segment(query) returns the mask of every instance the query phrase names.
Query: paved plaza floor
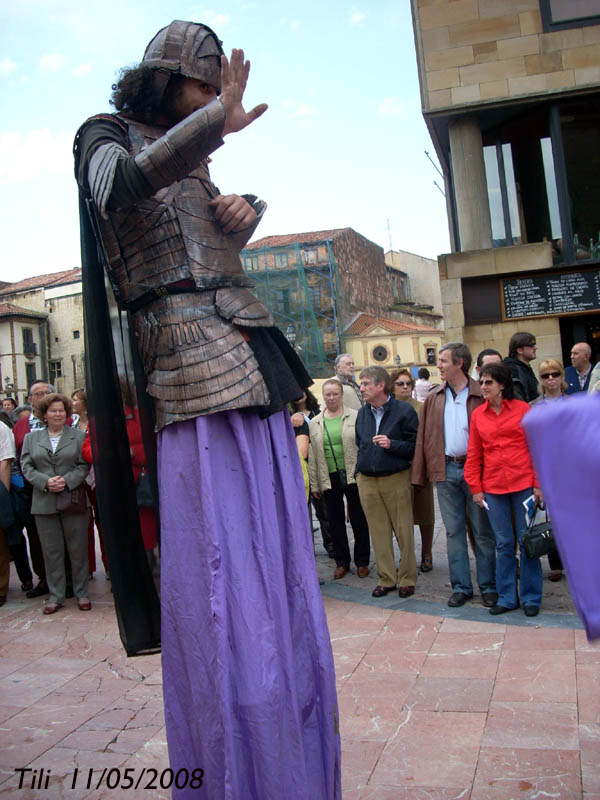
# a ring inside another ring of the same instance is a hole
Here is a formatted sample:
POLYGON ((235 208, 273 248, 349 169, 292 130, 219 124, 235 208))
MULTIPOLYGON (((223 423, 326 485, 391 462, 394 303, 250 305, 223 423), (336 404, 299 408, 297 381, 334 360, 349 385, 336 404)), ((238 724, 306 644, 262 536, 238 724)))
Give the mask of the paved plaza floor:
MULTIPOLYGON (((546 581, 542 614, 527 620, 520 610, 492 619, 477 597, 460 610, 446 607, 449 588, 442 528, 436 527, 433 572, 420 576, 416 594, 405 601, 391 594, 379 601, 370 597, 376 576, 361 580, 352 572, 341 581, 331 581, 334 564, 326 555, 315 532, 316 557, 336 665, 343 757, 343 800, 540 800, 544 798, 600 800, 600 644, 590 645, 573 610, 565 579, 556 585, 546 581)), ((26 600, 13 573, 7 604, 0 610, 0 796, 28 800, 132 797, 169 798, 170 790, 110 789, 105 784, 130 775, 136 782, 145 767, 161 773, 168 768, 162 701, 160 656, 127 659, 119 640, 109 583, 101 571, 90 584, 92 612, 80 612, 72 599, 57 615, 42 616, 40 600, 26 600)))

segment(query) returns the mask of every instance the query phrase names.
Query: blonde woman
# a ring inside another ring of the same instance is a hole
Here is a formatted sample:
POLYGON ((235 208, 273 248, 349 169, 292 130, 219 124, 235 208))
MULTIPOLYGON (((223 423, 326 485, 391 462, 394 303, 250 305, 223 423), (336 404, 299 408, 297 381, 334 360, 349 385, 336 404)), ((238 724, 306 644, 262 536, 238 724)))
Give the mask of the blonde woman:
MULTIPOLYGON (((542 389, 542 395, 533 401, 529 405, 535 405, 542 403, 552 402, 567 396, 566 391, 568 387, 563 366, 560 362, 554 359, 546 359, 541 362, 539 369, 540 384, 542 389)), ((563 575, 563 565, 557 549, 548 555, 548 560, 550 571, 547 578, 554 583, 560 581, 563 575)))

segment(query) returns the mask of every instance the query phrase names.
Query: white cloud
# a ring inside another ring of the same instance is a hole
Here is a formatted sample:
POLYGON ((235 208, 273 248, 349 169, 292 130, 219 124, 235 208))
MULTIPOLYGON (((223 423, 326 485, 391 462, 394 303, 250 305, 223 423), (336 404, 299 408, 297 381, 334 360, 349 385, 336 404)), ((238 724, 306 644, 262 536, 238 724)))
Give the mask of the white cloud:
POLYGON ((293 19, 286 17, 282 17, 280 20, 280 24, 284 27, 288 29, 293 32, 299 29, 301 25, 301 21, 297 19, 293 19))
POLYGON ((18 66, 16 62, 6 56, 0 60, 0 76, 4 76, 8 75, 17 70, 18 66))
POLYGON ((231 19, 231 14, 219 13, 210 8, 200 9, 196 8, 191 10, 189 17, 183 17, 197 21, 210 27, 219 35, 221 29, 225 28, 229 23, 231 19))
POLYGON ((91 64, 82 63, 80 64, 72 70, 72 74, 76 77, 84 77, 89 74, 91 70, 91 64))
POLYGON ((350 16, 348 21, 352 25, 357 25, 362 23, 365 19, 367 15, 365 12, 362 12, 355 7, 354 6, 351 10, 350 16))
POLYGON ((284 107, 289 113, 289 117, 301 117, 314 116, 318 111, 317 107, 308 103, 303 103, 290 99, 284 101, 284 107))
POLYGON ((59 53, 51 53, 41 56, 39 66, 42 71, 51 73, 55 73, 61 70, 64 65, 66 60, 64 55, 59 53))
POLYGON ((398 97, 392 96, 390 97, 385 97, 378 107, 378 112, 382 114, 391 114, 396 115, 405 113, 405 105, 396 98, 398 97))
POLYGON ((36 181, 47 176, 71 175, 73 170, 72 144, 73 140, 73 133, 53 132, 46 128, 32 131, 27 134, 8 130, 0 131, 0 185, 12 182, 21 182, 35 179, 36 181))

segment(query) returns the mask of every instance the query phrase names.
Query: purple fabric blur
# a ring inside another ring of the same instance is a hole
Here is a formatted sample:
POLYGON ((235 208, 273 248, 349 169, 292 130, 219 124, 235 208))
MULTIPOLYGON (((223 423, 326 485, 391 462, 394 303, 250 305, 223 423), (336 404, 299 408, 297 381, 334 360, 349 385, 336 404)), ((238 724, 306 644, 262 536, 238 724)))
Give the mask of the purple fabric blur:
POLYGON ((282 411, 263 420, 254 414, 230 410, 166 426, 158 435, 161 532, 161 583, 163 688, 170 763, 172 771, 204 769, 202 788, 172 789, 176 799, 237 800, 334 800, 341 798, 340 747, 334 667, 328 630, 318 582, 297 447, 288 414, 282 411))
POLYGON ((585 626, 588 639, 600 638, 600 393, 588 395, 578 393, 564 400, 536 405, 524 419, 523 424, 539 477, 574 604, 585 626))

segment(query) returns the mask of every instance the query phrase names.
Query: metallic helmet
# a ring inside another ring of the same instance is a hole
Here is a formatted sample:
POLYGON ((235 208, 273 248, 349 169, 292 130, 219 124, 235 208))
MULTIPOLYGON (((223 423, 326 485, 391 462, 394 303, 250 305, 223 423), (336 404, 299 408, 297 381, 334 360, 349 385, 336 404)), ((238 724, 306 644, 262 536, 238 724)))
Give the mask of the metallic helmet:
POLYGON ((169 25, 161 29, 148 44, 141 64, 156 70, 154 85, 155 100, 160 103, 171 74, 178 74, 205 82, 214 88, 219 94, 221 90, 221 70, 220 57, 223 52, 222 43, 211 29, 205 25, 179 20, 175 20, 169 25))

